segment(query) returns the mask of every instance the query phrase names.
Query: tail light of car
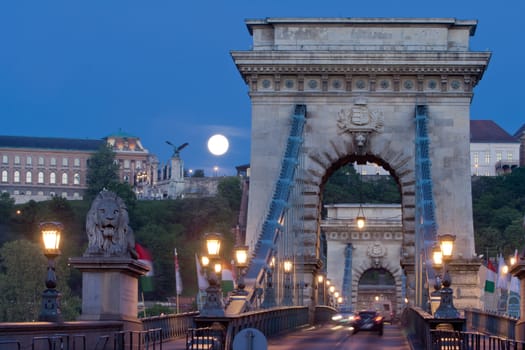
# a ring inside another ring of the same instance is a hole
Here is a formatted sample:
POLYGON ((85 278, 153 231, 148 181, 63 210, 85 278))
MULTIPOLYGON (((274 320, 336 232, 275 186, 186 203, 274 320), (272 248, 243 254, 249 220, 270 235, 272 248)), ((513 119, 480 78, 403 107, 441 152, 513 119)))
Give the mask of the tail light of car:
POLYGON ((377 323, 381 323, 381 322, 383 318, 382 316, 376 316, 374 319, 375 322, 377 323))
POLYGON ((358 315, 357 315, 354 317, 354 321, 358 321, 362 318, 358 315))

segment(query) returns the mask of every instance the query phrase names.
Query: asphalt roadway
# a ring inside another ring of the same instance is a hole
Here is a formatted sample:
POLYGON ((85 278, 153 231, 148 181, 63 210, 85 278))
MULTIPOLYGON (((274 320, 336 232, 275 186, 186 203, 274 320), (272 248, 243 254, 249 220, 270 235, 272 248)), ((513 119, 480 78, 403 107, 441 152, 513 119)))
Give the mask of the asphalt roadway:
MULTIPOLYGON (((305 328, 291 333, 276 337, 267 340, 268 345, 267 350, 324 350, 328 349, 332 350, 343 349, 369 349, 410 350, 411 348, 407 340, 400 327, 396 325, 385 324, 384 333, 381 337, 376 332, 362 332, 352 335, 351 329, 345 326, 330 324, 325 325, 305 328)), ((185 350, 185 338, 180 338, 173 341, 169 342, 163 344, 163 350, 185 350)), ((244 349, 233 349, 236 350, 246 350, 244 349)))

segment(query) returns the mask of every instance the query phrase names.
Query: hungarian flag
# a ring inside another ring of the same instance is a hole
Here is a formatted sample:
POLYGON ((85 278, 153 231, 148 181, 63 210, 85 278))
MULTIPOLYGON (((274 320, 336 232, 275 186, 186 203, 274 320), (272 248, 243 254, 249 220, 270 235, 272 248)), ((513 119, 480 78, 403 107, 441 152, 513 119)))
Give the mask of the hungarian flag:
POLYGON ((500 254, 498 258, 498 274, 497 285, 496 287, 501 289, 504 290, 508 290, 508 271, 505 271, 505 269, 506 265, 504 260, 503 255, 500 254))
POLYGON ((488 262, 486 275, 484 291, 490 293, 494 293, 495 291, 496 272, 496 268, 495 267, 490 260, 488 262))
POLYGON ((174 259, 176 282, 176 291, 177 295, 181 295, 183 289, 182 285, 182 281, 181 279, 179 266, 178 259, 177 250, 178 249, 174 248, 174 259))
POLYGON ((153 291, 153 278, 154 274, 153 263, 152 257, 149 251, 144 247, 138 243, 135 244, 135 249, 138 255, 138 261, 139 261, 147 265, 150 269, 148 273, 140 278, 141 286, 143 292, 149 292, 153 291))

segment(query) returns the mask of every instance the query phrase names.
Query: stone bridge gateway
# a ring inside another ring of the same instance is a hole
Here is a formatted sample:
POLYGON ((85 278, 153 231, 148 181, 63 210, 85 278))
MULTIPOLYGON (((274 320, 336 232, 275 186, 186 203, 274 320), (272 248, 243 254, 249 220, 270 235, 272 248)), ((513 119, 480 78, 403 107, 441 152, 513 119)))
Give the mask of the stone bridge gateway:
MULTIPOLYGON (((261 234, 280 175, 282 162, 290 132, 290 118, 296 105, 304 105, 306 110, 301 148, 294 179, 294 204, 301 208, 296 220, 283 235, 286 242, 284 253, 265 240, 262 245, 278 255, 289 254, 299 257, 296 269, 307 286, 313 286, 315 276, 322 267, 320 228, 323 185, 334 171, 348 162, 374 162, 383 166, 397 181, 401 194, 402 236, 401 266, 407 278, 407 294, 412 303, 417 301, 416 291, 421 270, 423 249, 427 243, 416 232, 416 108, 424 107, 427 123, 435 224, 437 233, 452 233, 456 235, 456 247, 450 268, 457 308, 478 307, 480 293, 477 282, 478 261, 474 249, 470 176, 469 137, 470 106, 473 96, 473 89, 482 77, 490 58, 490 53, 469 51, 469 39, 475 32, 477 21, 441 18, 267 18, 245 21, 254 43, 249 51, 232 51, 232 57, 248 88, 252 104, 251 169, 246 242, 257 255, 268 258, 271 254, 260 254, 261 234)), ((314 288, 306 288, 304 300, 315 300, 314 288)), ((259 259, 255 260, 259 270, 265 268, 259 259)), ((399 272, 395 277, 398 285, 399 272)))

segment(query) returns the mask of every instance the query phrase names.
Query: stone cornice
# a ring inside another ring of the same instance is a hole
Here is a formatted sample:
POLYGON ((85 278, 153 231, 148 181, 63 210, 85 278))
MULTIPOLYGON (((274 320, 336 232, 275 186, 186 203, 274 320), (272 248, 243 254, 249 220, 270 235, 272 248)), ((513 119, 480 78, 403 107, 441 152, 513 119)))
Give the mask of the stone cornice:
POLYGON ((442 74, 473 75, 477 76, 482 74, 484 68, 481 66, 440 66, 435 65, 421 66, 422 65, 415 66, 377 65, 373 66, 367 65, 272 65, 261 65, 256 64, 238 67, 243 74, 328 74, 336 75, 347 74, 363 75, 376 74, 390 75, 395 74, 411 75, 418 74, 425 74, 438 75, 442 74))
POLYGON ((239 70, 246 80, 251 75, 285 74, 292 75, 380 75, 464 75, 475 77, 476 82, 480 80, 490 59, 490 52, 376 52, 347 52, 329 51, 325 52, 271 51, 239 51, 231 53, 239 70))

